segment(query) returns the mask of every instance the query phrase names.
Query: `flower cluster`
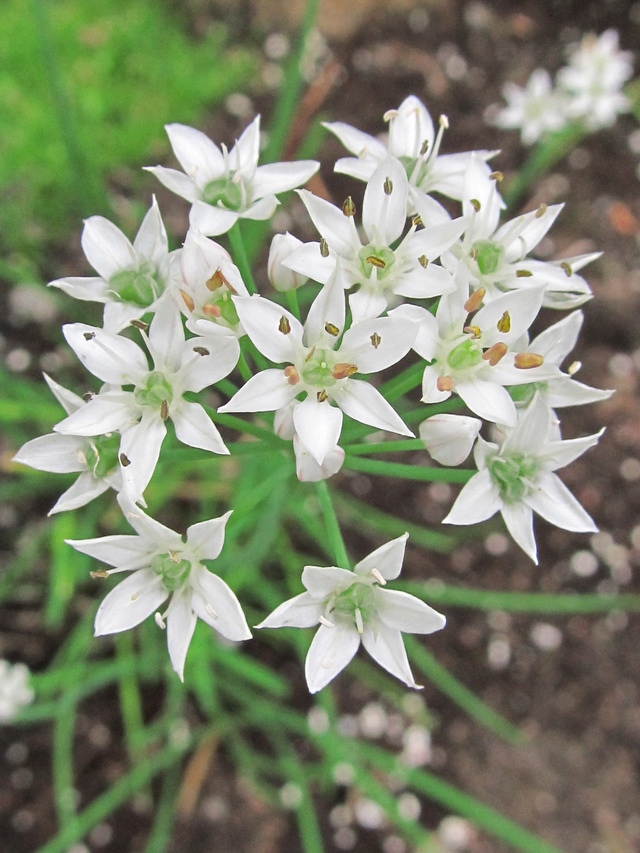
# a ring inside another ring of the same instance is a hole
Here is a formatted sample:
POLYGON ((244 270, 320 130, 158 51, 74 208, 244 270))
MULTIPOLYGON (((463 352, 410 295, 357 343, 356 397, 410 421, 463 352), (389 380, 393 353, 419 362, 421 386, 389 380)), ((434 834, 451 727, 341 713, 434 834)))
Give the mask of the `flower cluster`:
MULTIPOLYGON (((441 116, 437 133, 426 107, 413 95, 384 116, 390 128, 385 142, 340 122, 326 125, 354 156, 339 159, 335 169, 365 183, 361 217, 351 196, 338 206, 303 189, 298 195, 319 235, 308 243, 288 234, 274 236, 267 267, 276 294, 257 294, 243 261, 210 238, 232 230, 231 246, 238 246, 241 219, 269 219, 278 204, 277 194, 299 187, 318 170, 315 161, 259 165, 259 118, 252 122, 229 152, 193 128, 172 124, 166 129, 182 171, 159 166, 150 169, 166 186, 191 203, 190 226, 182 248, 172 252, 155 198, 133 243, 104 217, 86 221, 81 244, 98 277, 59 279, 51 283, 75 298, 105 303, 103 327, 74 322, 63 328, 69 346, 100 385, 82 396, 46 379, 67 414, 49 435, 30 440, 16 453, 16 461, 42 470, 80 474, 50 512, 74 509, 112 488, 134 534, 70 541, 74 548, 112 567, 94 573, 98 578, 125 571, 129 575, 108 594, 96 615, 96 635, 131 629, 152 614, 166 632, 171 662, 180 678, 198 617, 229 641, 251 637, 241 606, 229 585, 203 564, 220 556, 230 512, 189 526, 184 537, 151 518, 142 508, 169 428, 181 444, 219 455, 230 452, 201 393, 213 387, 228 398, 219 413, 273 412, 274 433, 290 444, 299 481, 320 481, 337 474, 346 459, 340 443, 345 416, 371 428, 410 437, 414 432, 370 378, 409 358, 421 365, 421 404, 411 415, 432 458, 443 465, 459 465, 473 452, 478 470, 463 489, 445 521, 468 525, 500 512, 515 541, 535 560, 532 511, 568 530, 593 530, 593 522, 554 473, 596 443, 598 435, 562 441, 556 409, 603 399, 610 393, 582 385, 560 367, 575 344, 583 317, 578 308, 592 293, 579 272, 597 253, 545 262, 530 256, 560 213, 563 205, 542 206, 514 218, 505 218, 499 187, 502 176, 487 164, 496 152, 439 153, 448 121, 441 116), (572 312, 531 340, 528 331, 543 307, 572 312), (433 413, 429 404, 456 404, 457 397, 472 414, 433 413), (245 382, 239 388, 227 378, 237 367, 245 382)), ((361 643, 380 666, 415 688, 400 631, 426 634, 444 627, 445 618, 411 595, 382 588, 400 573, 407 535, 383 545, 355 566, 305 567, 301 578, 306 591, 277 607, 258 627, 320 626, 307 656, 306 675, 311 692, 319 690, 345 667, 361 643)))
POLYGON ((586 34, 580 44, 570 47, 568 64, 559 70, 554 85, 548 72, 542 69, 534 69, 524 89, 513 83, 506 83, 502 91, 508 105, 497 114, 495 124, 500 127, 520 129, 522 142, 526 145, 531 145, 544 135, 560 129, 570 122, 581 122, 590 131, 613 125, 618 114, 629 111, 630 102, 621 89, 633 73, 632 53, 619 50, 618 32, 611 29, 597 37, 593 34, 586 34))

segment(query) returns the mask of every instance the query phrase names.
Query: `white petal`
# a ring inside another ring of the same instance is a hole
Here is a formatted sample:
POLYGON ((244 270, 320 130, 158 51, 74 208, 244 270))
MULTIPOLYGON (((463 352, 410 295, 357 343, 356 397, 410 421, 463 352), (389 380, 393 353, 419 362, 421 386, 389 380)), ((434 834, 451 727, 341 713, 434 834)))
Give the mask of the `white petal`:
POLYGON ((80 540, 68 540, 64 541, 78 551, 116 568, 138 564, 137 568, 147 567, 154 552, 153 546, 150 542, 138 535, 116 535, 80 540))
POLYGON ((360 636, 354 628, 337 623, 331 628, 321 624, 315 635, 308 652, 305 664, 305 672, 309 691, 314 694, 324 687, 347 666, 354 656, 360 644, 360 636))
POLYGON ((467 457, 471 451, 482 425, 482 420, 466 416, 444 413, 427 419, 420 424, 419 434, 429 453, 433 459, 443 465, 452 466, 460 465, 467 457))
POLYGON ((349 379, 331 389, 331 396, 340 407, 345 414, 362 423, 378 428, 384 429, 404 435, 413 436, 412 432, 407 427, 395 411, 379 392, 371 385, 365 381, 349 379))
POLYGON ((305 566, 302 573, 302 582, 310 595, 316 600, 323 600, 334 591, 346 589, 354 583, 356 579, 353 572, 343 568, 333 567, 305 566))
POLYGON ((604 431, 604 429, 598 433, 583 437, 571 440, 553 441, 546 443, 538 454, 538 459, 541 461, 553 471, 566 466, 587 451, 588 449, 597 444, 604 431))
POLYGON ((345 360, 358 366, 358 372, 368 374, 383 370, 397 363, 411 348, 420 324, 412 319, 399 316, 371 319, 357 324, 348 330, 343 338, 339 353, 345 353, 345 360))
POLYGON ((504 504, 501 510, 502 517, 509 532, 514 540, 536 564, 538 563, 537 556, 537 551, 533 527, 533 518, 532 509, 524 502, 512 504, 504 504))
POLYGON ((149 569, 142 569, 137 571, 116 586, 106 597, 97 611, 95 623, 95 636, 125 631, 141 623, 167 599, 168 593, 159 576, 149 569))
POLYGON ((180 383, 185 390, 198 392, 214 384, 229 374, 237 364, 240 353, 240 346, 236 336, 231 330, 208 321, 201 321, 208 326, 206 337, 192 338, 187 341, 183 351, 183 365, 180 372, 180 383), (195 352, 195 347, 201 347, 209 351, 208 355, 195 352))
POLYGON ((66 435, 85 436, 95 436, 104 434, 129 427, 139 415, 133 401, 133 394, 129 392, 124 392, 115 399, 108 399, 104 396, 97 395, 54 427, 55 431, 66 435))
POLYGON ((342 411, 338 408, 333 406, 327 401, 321 403, 310 396, 295 407, 293 413, 293 423, 302 443, 309 451, 318 464, 322 463, 327 454, 334 449, 339 440, 343 419, 342 411))
POLYGON ((83 471, 87 467, 84 455, 84 449, 87 445, 87 441, 79 437, 54 433, 33 439, 24 444, 13 457, 13 461, 36 469, 53 473, 66 473, 83 471))
POLYGON ((63 325, 63 333, 67 341, 85 367, 104 382, 114 385, 136 384, 142 375, 148 373, 148 363, 145 355, 138 345, 128 339, 82 323, 63 325))
POLYGON ((195 200, 192 205, 189 215, 190 226, 205 235, 210 236, 215 236, 223 234, 229 231, 237 221, 239 217, 238 213, 221 207, 208 204, 200 200, 195 200))
POLYGON ((171 191, 190 202, 195 202, 198 198, 198 191, 191 178, 178 170, 161 166, 154 167, 145 167, 145 170, 155 175, 162 184, 171 191))
POLYGON ((304 244, 290 254, 283 265, 288 268, 319 283, 327 283, 334 272, 336 264, 336 256, 332 253, 325 257, 321 254, 319 242, 310 242, 304 244))
POLYGON ((480 417, 493 422, 510 426, 515 426, 517 417, 514 403, 508 392, 503 386, 491 381, 487 381, 477 378, 470 380, 456 382, 454 389, 469 408, 480 417))
POLYGON ((437 319, 428 311, 420 306, 408 305, 402 305, 389 312, 389 316, 395 318, 402 318, 419 323, 417 335, 412 345, 413 350, 427 361, 431 361, 435 356, 439 339, 437 319))
POLYGON ((107 302, 112 296, 108 283, 102 277, 68 277, 49 282, 48 286, 58 288, 73 298, 84 301, 107 302))
POLYGON ((77 479, 59 498, 55 505, 49 510, 48 515, 50 516, 62 511, 70 511, 84 506, 96 497, 103 493, 110 487, 110 483, 106 479, 98 480, 90 472, 83 472, 77 479))
POLYGON ((355 326, 369 319, 377 317, 385 311, 388 305, 388 302, 383 290, 374 289, 374 287, 362 286, 360 289, 350 294, 349 299, 349 305, 352 315, 352 321, 355 326))
POLYGON ((274 163, 258 167, 251 183, 253 199, 261 198, 268 194, 276 194, 288 191, 300 186, 308 181, 311 176, 317 172, 320 164, 315 161, 302 161, 274 163))
POLYGON ((359 157, 365 156, 365 153, 371 154, 381 159, 387 156, 387 149, 378 139, 352 126, 342 122, 322 122, 323 126, 337 137, 344 146, 352 153, 359 157))
POLYGON ((267 617, 255 627, 262 628, 294 627, 305 628, 312 627, 318 623, 324 609, 324 602, 314 599, 306 591, 282 603, 267 617))
POLYGON ((404 229, 407 215, 408 179, 404 168, 397 159, 390 157, 378 166, 367 184, 364 196, 362 218, 363 226, 369 239, 373 243, 389 246, 399 238, 404 229))
POLYGON ((245 172, 249 173, 253 172, 258 161, 260 144, 260 117, 258 114, 244 130, 230 153, 230 160, 234 169, 241 169, 245 172))
POLYGON ((422 102, 414 94, 406 97, 391 119, 389 134, 389 146, 394 156, 399 157, 405 156, 412 159, 417 157, 424 143, 428 143, 428 148, 432 147, 435 137, 433 122, 428 111, 422 102))
POLYGON ((216 575, 201 567, 195 576, 191 578, 193 589, 192 605, 199 618, 211 626, 226 638, 236 642, 251 638, 251 633, 237 598, 225 582, 216 575))
POLYGON ((497 486, 493 483, 489 470, 485 469, 473 476, 463 488, 443 523, 462 525, 475 524, 486 520, 491 517, 502 508, 503 504, 497 486))
POLYGON ((279 201, 275 195, 270 194, 253 202, 245 209, 239 212, 239 217, 254 220, 265 220, 271 218, 279 205, 279 201))
POLYGON ((367 651, 376 662, 386 670, 409 686, 414 688, 418 687, 412 675, 402 637, 401 632, 378 621, 374 627, 366 625, 362 638, 363 645, 367 651))
POLYGON ((401 570, 405 552, 406 543, 409 534, 405 533, 401 536, 382 545, 371 553, 356 565, 354 571, 359 575, 370 575, 373 569, 377 569, 385 580, 392 580, 398 577, 401 570))
POLYGON ((67 413, 70 414, 83 406, 85 401, 78 395, 60 385, 45 373, 43 373, 44 378, 55 397, 67 413))
POLYGON ((551 472, 540 477, 538 484, 539 490, 526 495, 524 499, 528 506, 552 524, 567 530, 578 532, 597 532, 597 527, 593 520, 563 483, 558 476, 551 472))
POLYGON ((187 175, 194 180, 198 187, 202 188, 210 181, 224 172, 225 167, 223 155, 219 148, 202 132, 194 128, 180 124, 174 123, 165 126, 166 131, 175 155, 187 175))
POLYGON ((353 253, 355 245, 360 243, 352 218, 345 216, 341 209, 327 201, 316 196, 306 190, 299 190, 298 193, 306 208, 316 228, 326 241, 330 250, 345 258, 349 258, 353 253))
POLYGON ((297 396, 296 386, 290 385, 283 370, 273 369, 268 369, 255 375, 223 406, 218 408, 218 412, 252 412, 276 410, 282 408, 292 401, 297 396))
POLYGON ((192 447, 208 450, 214 453, 223 454, 229 453, 216 426, 211 420, 202 406, 198 403, 181 400, 177 411, 170 414, 174 424, 176 436, 182 443, 192 447))
POLYGON ((197 617, 191 607, 191 596, 189 588, 185 588, 173 594, 167 613, 167 637, 168 649, 172 667, 183 682, 184 680, 184 667, 187 653, 196 625, 197 617))
POLYGON ((345 302, 343 274, 340 266, 336 265, 328 281, 320 291, 310 307, 304 327, 304 341, 306 346, 312 346, 328 334, 325 331, 327 324, 334 326, 340 331, 344 330, 346 309, 345 302))
POLYGON ((122 435, 120 446, 120 459, 124 490, 133 501, 137 501, 144 491, 154 473, 163 441, 166 434, 166 427, 158 414, 144 415, 140 423, 124 431, 122 435), (122 464, 124 456, 129 464, 122 464))
POLYGON ((102 216, 93 216, 85 221, 81 242, 83 250, 88 261, 101 277, 107 281, 118 271, 132 267, 137 266, 137 257, 133 247, 128 239, 117 226, 102 216))
POLYGON ((258 296, 252 296, 248 299, 234 298, 234 302, 240 321, 248 336, 256 346, 267 358, 276 363, 291 362, 293 358, 293 349, 292 342, 302 343, 303 329, 301 324, 289 311, 265 298, 258 296), (288 334, 279 330, 284 325, 289 328, 288 334))
POLYGON ((321 465, 316 461, 308 449, 300 440, 297 434, 293 435, 293 445, 296 462, 296 475, 301 482, 318 482, 334 475, 341 469, 345 458, 345 451, 337 445, 323 459, 321 465))
POLYGON ((142 222, 132 246, 138 255, 156 264, 161 263, 168 254, 168 240, 166 231, 155 196, 153 196, 152 204, 142 222))
POLYGON ((212 560, 218 557, 223 548, 226 524, 232 512, 228 510, 223 516, 194 524, 189 527, 186 532, 186 544, 200 560, 212 560))
POLYGON ((447 620, 444 616, 416 597, 401 591, 378 589, 378 614, 381 621, 387 626, 407 633, 428 634, 444 628, 447 620))
POLYGON ((153 355, 156 369, 166 373, 175 373, 180 367, 185 346, 185 336, 180 312, 173 300, 164 300, 157 308, 149 329, 149 348, 153 355))
POLYGON ((172 550, 181 551, 184 546, 180 535, 143 512, 133 501, 121 493, 116 497, 126 519, 140 537, 153 548, 160 550, 172 550))

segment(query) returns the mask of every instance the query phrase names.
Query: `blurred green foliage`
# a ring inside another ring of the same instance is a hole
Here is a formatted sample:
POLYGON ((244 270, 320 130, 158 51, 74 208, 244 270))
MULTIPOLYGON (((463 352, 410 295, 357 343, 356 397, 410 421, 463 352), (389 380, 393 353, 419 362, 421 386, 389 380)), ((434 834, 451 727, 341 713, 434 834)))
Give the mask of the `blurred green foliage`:
POLYGON ((163 125, 171 121, 197 124, 206 108, 244 87, 255 72, 256 60, 249 49, 229 48, 224 26, 213 21, 204 35, 196 39, 187 33, 187 23, 170 4, 151 0, 59 0, 3 0, 0 57, 0 236, 4 252, 35 252, 40 245, 63 235, 80 216, 110 212, 105 183, 116 167, 155 164, 168 147, 163 125))

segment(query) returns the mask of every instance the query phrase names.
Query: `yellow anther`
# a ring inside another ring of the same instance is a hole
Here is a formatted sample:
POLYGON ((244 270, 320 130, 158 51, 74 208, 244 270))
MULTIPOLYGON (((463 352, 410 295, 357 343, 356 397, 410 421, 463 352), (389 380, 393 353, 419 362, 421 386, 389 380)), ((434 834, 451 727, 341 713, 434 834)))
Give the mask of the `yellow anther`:
POLYGON ((287 378, 289 384, 293 386, 299 382, 300 378, 299 374, 297 370, 293 365, 288 365, 284 370, 284 374, 287 378))
POLYGON ((499 171, 493 171, 489 176, 490 179, 494 180, 498 183, 502 182, 504 178, 503 172, 499 171))
POLYGON ((504 356, 509 351, 505 343, 500 342, 495 344, 494 344, 485 351, 482 356, 482 360, 488 361, 491 366, 495 366, 504 356))
POLYGON ((469 297, 464 304, 464 310, 468 313, 473 313, 479 308, 486 293, 486 288, 480 287, 472 294, 469 297))
POLYGON ((169 418, 169 413, 168 400, 162 400, 160 410, 160 415, 162 420, 165 421, 169 418))
POLYGON ((390 196, 393 190, 393 183, 391 179, 387 176, 385 179, 383 186, 384 191, 386 195, 390 196))
POLYGON ((290 323, 287 317, 283 315, 280 319, 278 329, 282 334, 287 335, 291 332, 291 328, 290 323))
POLYGON ((544 360, 543 356, 535 353, 519 353, 515 355, 514 362, 514 366, 519 369, 530 369, 541 366, 543 364, 544 360))
POLYGON ((129 324, 142 331, 147 331, 149 324, 141 320, 137 319, 132 319, 129 324))
POLYGON ((348 363, 336 363, 332 369, 331 373, 334 379, 343 379, 354 375, 358 369, 356 365, 348 363))
POLYGON ((479 327, 475 325, 468 325, 463 328, 464 332, 471 335, 473 339, 479 339, 481 336, 481 331, 479 327))
POLYGON ((477 214, 479 212, 481 208, 481 204, 479 200, 475 198, 471 198, 473 199, 470 199, 470 203, 474 209, 477 214))
POLYGON ((560 263, 560 266, 568 277, 570 277, 573 273, 573 271, 571 265, 567 262, 565 261, 560 263))
POLYGON ((438 391, 443 392, 450 392, 453 387, 453 378, 450 376, 440 376, 437 380, 437 387, 438 391))
POLYGON ((119 453, 119 460, 122 467, 127 467, 131 464, 131 460, 123 453, 119 453))
POLYGON ((366 262, 377 268, 382 269, 386 269, 386 262, 382 259, 375 255, 371 255, 366 258, 366 262))
POLYGON ((422 219, 421 218, 419 214, 417 214, 412 217, 412 225, 417 228, 423 225, 422 219))
POLYGON ((193 312, 195 308, 195 304, 193 299, 190 294, 180 288, 180 294, 187 308, 191 312, 193 312))
POLYGON ((350 217, 354 217, 356 213, 356 209, 355 205, 351 196, 348 196, 343 203, 342 210, 345 216, 350 217))
POLYGON ((329 322, 327 322, 324 327, 326 332, 332 336, 337 337, 340 332, 339 328, 335 325, 329 322))
POLYGON ((425 139, 422 144, 419 152, 420 156, 424 156, 427 152, 429 148, 429 140, 425 139))
POLYGON ((376 332, 374 332, 370 337, 371 343, 376 350, 381 343, 381 339, 380 335, 376 332))
POLYGON ((429 263, 429 259, 423 253, 418 259, 419 264, 424 268, 426 269, 427 268, 429 263))
POLYGON ((497 328, 501 333, 506 334, 510 332, 511 327, 511 323, 509 311, 508 310, 503 313, 501 317, 497 323, 497 328))
POLYGON ((97 570, 93 571, 90 571, 90 576, 95 579, 104 579, 109 577, 109 572, 105 570, 97 570))
POLYGON ((327 395, 326 390, 322 390, 317 392, 316 396, 317 402, 321 403, 327 400, 327 395))
POLYGON ((541 203, 536 212, 535 216, 536 218, 540 218, 546 213, 548 208, 547 204, 543 203, 541 203))
POLYGON ((206 282, 206 287, 212 292, 218 289, 224 285, 228 283, 226 279, 219 268, 206 282))
POLYGON ((519 269, 517 270, 516 271, 516 277, 520 278, 529 277, 530 277, 534 274, 530 271, 525 269, 519 269))
POLYGON ((321 238, 320 243, 320 250, 321 256, 325 258, 329 256, 329 249, 328 244, 325 238, 321 238))
POLYGON ((306 357, 304 362, 308 362, 313 356, 315 352, 316 347, 314 346, 309 352, 306 357))
POLYGON ((576 360, 568 367, 568 374, 571 376, 575 375, 581 368, 582 364, 581 362, 576 360))

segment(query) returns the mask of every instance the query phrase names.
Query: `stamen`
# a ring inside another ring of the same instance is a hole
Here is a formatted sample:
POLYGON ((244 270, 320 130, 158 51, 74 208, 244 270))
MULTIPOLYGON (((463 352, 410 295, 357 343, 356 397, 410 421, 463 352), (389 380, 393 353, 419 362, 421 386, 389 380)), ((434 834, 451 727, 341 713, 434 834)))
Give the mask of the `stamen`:
POLYGON ((356 365, 348 363, 336 363, 332 369, 331 374, 336 379, 345 379, 357 373, 358 369, 356 365))
POLYGON ((548 207, 546 203, 541 203, 536 212, 535 217, 536 218, 541 218, 547 211, 548 207))
POLYGON ((88 341, 95 339, 97 333, 93 332, 84 332, 83 336, 87 342, 88 341))
POLYGON ((283 315, 280 319, 278 329, 282 334, 287 335, 291 332, 291 328, 290 323, 287 317, 283 315))
POLYGON ((216 621, 219 617, 219 616, 216 612, 211 606, 208 602, 206 602, 205 607, 205 609, 208 615, 210 615, 212 619, 216 619, 216 621))
POLYGON ((387 582, 378 569, 374 567, 371 571, 371 575, 375 578, 380 585, 384 586, 387 582))
POLYGON ((305 359, 305 362, 308 362, 313 356, 315 352, 316 346, 314 345, 308 354, 305 359))
POLYGON ((448 118, 445 114, 441 114, 439 118, 439 124, 441 128, 445 129, 449 129, 449 122, 448 118))
POLYGON ((326 332, 331 335, 335 337, 339 335, 340 331, 338 327, 331 323, 327 322, 324 327, 326 332))
POLYGON ((490 366, 495 366, 504 356, 508 350, 507 346, 502 342, 494 344, 485 351, 482 356, 482 359, 489 362, 490 366))
POLYGON ((219 268, 206 282, 206 287, 212 292, 216 290, 225 285, 229 286, 226 278, 219 268))
POLYGON ((193 299, 190 294, 181 289, 179 291, 187 308, 191 312, 193 312, 195 308, 195 304, 193 299))
POLYGON ((134 319, 130 321, 130 325, 143 331, 146 331, 150 325, 143 321, 138 319, 134 319))
POLYGON ((575 375, 581 368, 582 364, 581 362, 576 360, 568 368, 568 374, 571 376, 575 375))
POLYGON ((530 277, 534 274, 530 271, 525 269, 519 269, 517 270, 516 271, 516 277, 522 278, 523 277, 530 277))
POLYGON ((355 205, 351 196, 348 196, 345 200, 342 207, 343 214, 348 217, 354 217, 356 213, 356 209, 355 205))
POLYGON ((412 225, 416 228, 417 228, 423 225, 423 222, 419 214, 417 214, 412 217, 412 225))
POLYGON ((131 460, 123 453, 119 453, 119 460, 122 467, 127 467, 131 464, 131 460))
POLYGON ((535 353, 519 353, 515 355, 514 362, 514 366, 519 369, 529 369, 537 367, 543 364, 544 360, 543 356, 535 353))
POLYGON ((94 571, 90 571, 90 576, 94 579, 104 579, 109 577, 110 573, 106 570, 96 570, 94 571))
POLYGON ((389 122, 393 119, 397 117, 399 113, 397 109, 389 109, 384 113, 383 118, 384 122, 389 122))
POLYGON ((177 564, 181 563, 181 557, 180 553, 174 550, 169 550, 168 553, 169 559, 173 562, 177 564))
POLYGON ((359 607, 355 607, 355 612, 356 626, 359 634, 362 635, 364 631, 364 625, 361 611, 359 607))
POLYGON ((326 390, 322 390, 317 392, 316 397, 318 403, 321 403, 327 400, 327 395, 326 390))
POLYGON ((86 402, 88 402, 94 397, 94 393, 92 392, 88 392, 82 395, 82 399, 86 402))
POLYGON ((385 179, 383 186, 384 191, 387 196, 391 195, 391 194, 393 190, 393 183, 389 177, 387 176, 385 179))
POLYGON ((371 342, 372 346, 376 349, 378 348, 381 342, 381 338, 379 334, 375 331, 370 337, 371 342))
POLYGON ((429 140, 425 139, 422 144, 419 152, 420 156, 424 156, 427 152, 429 148, 429 140))
POLYGON ((429 259, 423 253, 418 259, 419 264, 425 269, 427 268, 429 263, 429 259))
POLYGON ((573 271, 571 265, 567 262, 565 261, 560 263, 560 266, 568 277, 572 277, 573 271))
POLYGON ((193 351, 201 356, 206 356, 210 355, 210 351, 205 347, 201 346, 195 346, 197 347, 193 347, 193 351))
POLYGON ((371 255, 366 258, 366 262, 371 264, 371 265, 381 269, 386 269, 386 262, 382 259, 374 255, 371 255))
POLYGON ((169 418, 169 413, 168 400, 161 400, 160 415, 162 420, 165 421, 169 418))
POLYGON ((504 178, 503 172, 499 171, 495 171, 491 173, 490 172, 489 179, 494 180, 498 183, 502 182, 504 178))
POLYGON ((509 333, 511 326, 510 315, 508 310, 503 313, 502 317, 498 320, 497 324, 497 328, 500 332, 505 334, 509 333))
POLYGON ((284 370, 284 374, 287 378, 289 384, 293 386, 297 384, 300 380, 299 374, 297 370, 293 365, 288 365, 284 370))
POLYGON ((216 319, 221 316, 221 311, 220 307, 214 304, 209 303, 205 303, 202 307, 202 313, 209 317, 216 319))
POLYGON ((473 199, 470 199, 470 203, 474 209, 477 214, 479 212, 481 208, 481 204, 479 200, 475 198, 471 198, 473 199))
POLYGON ((453 388, 453 378, 450 376, 440 376, 437 380, 437 387, 438 391, 443 392, 450 392, 453 388))
POLYGON ((333 628, 335 627, 334 623, 333 623, 323 615, 322 614, 319 618, 319 622, 323 625, 329 628, 333 628))
POLYGON ((320 250, 321 256, 325 258, 329 256, 329 249, 328 244, 325 238, 321 238, 320 243, 320 250))
POLYGON ((472 293, 464 304, 464 310, 469 313, 475 312, 479 307, 486 293, 486 288, 480 287, 473 294, 472 293))
POLYGON ((463 328, 464 332, 471 335, 473 339, 479 339, 481 336, 481 331, 479 327, 475 325, 468 325, 463 328))
POLYGON ((166 628, 166 624, 160 612, 156 612, 154 615, 154 619, 159 628, 163 630, 167 629, 166 628))

